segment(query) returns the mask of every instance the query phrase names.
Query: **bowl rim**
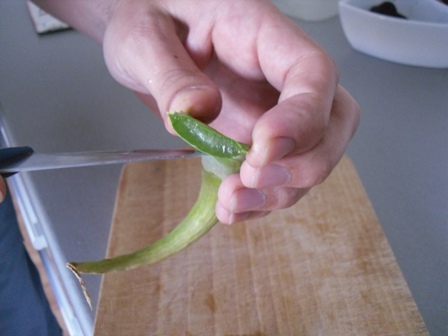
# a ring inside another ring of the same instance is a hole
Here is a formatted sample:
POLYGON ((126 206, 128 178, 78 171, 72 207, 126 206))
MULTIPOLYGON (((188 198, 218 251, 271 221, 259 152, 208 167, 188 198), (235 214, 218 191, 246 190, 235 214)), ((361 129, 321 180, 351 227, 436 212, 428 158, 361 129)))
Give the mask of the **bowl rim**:
POLYGON ((339 0, 339 8, 343 7, 354 10, 360 14, 365 15, 374 19, 383 20, 402 25, 413 25, 429 27, 446 28, 448 27, 448 23, 424 21, 409 19, 405 20, 391 16, 379 14, 379 13, 372 12, 367 9, 361 8, 352 3, 355 0, 339 0))

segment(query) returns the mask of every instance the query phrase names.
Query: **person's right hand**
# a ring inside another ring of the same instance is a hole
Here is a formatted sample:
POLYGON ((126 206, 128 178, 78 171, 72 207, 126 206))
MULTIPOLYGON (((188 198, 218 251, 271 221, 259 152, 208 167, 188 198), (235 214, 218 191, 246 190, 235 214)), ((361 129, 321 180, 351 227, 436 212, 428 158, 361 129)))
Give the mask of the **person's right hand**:
POLYGON ((0 177, 0 204, 3 201, 6 195, 6 185, 4 179, 0 177))
MULTIPOLYGON (((23 146, 21 147, 14 147, 0 148, 0 166, 7 166, 16 162, 23 160, 29 156, 33 153, 33 149, 27 146, 23 146)), ((11 173, 4 175, 0 175, 0 202, 2 202, 6 196, 7 190, 6 184, 4 178, 10 176, 15 173, 11 173)))

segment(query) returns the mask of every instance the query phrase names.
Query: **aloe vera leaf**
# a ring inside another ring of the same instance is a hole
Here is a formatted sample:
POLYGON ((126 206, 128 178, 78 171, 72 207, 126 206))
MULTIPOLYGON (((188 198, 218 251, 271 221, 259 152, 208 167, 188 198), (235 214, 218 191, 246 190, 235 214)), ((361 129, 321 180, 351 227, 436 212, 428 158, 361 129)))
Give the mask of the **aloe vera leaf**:
POLYGON ((79 262, 70 262, 66 265, 75 275, 80 283, 87 301, 91 308, 90 297, 79 273, 91 273, 102 274, 113 271, 132 269, 139 266, 158 262, 181 251, 202 237, 218 222, 215 212, 215 207, 219 187, 223 179, 229 175, 239 171, 245 155, 249 146, 240 143, 223 135, 197 120, 183 113, 170 114, 174 129, 185 142, 208 155, 202 157, 202 181, 199 195, 194 205, 183 221, 176 226, 170 233, 148 246, 131 253, 97 261, 79 262))
POLYGON ((182 139, 196 149, 204 153, 214 157, 227 158, 237 158, 246 154, 249 148, 248 145, 244 144, 225 136, 214 129, 185 113, 179 112, 167 114, 175 131, 182 139))
POLYGON ((197 240, 210 230, 217 222, 215 211, 215 206, 217 199, 217 193, 221 179, 214 174, 203 170, 202 175, 202 183, 198 198, 190 211, 183 221, 176 226, 170 233, 148 246, 128 254, 121 255, 113 258, 90 262, 69 263, 71 269, 75 269, 81 273, 94 273, 101 274, 113 271, 131 269, 141 265, 154 263, 181 251, 197 240))

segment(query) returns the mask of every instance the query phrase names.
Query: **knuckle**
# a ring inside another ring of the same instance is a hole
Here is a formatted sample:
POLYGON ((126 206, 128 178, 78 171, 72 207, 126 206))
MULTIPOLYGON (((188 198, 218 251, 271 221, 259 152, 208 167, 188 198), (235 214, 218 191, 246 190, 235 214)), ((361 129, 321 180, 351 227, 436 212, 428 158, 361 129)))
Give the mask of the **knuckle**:
POLYGON ((320 160, 320 161, 313 163, 309 169, 307 174, 303 178, 300 184, 301 188, 310 188, 320 184, 325 181, 325 180, 331 172, 333 167, 329 161, 325 160, 320 160))
POLYGON ((267 197, 268 201, 266 205, 265 210, 274 210, 285 209, 290 207, 294 205, 302 197, 304 193, 302 189, 287 187, 281 187, 279 188, 275 188, 269 196, 267 197))
POLYGON ((288 208, 294 205, 301 197, 301 193, 299 189, 295 188, 285 188, 284 193, 283 201, 280 206, 279 209, 283 209, 288 208))
POLYGON ((192 68, 176 67, 172 67, 160 73, 159 80, 159 92, 164 93, 172 92, 174 87, 179 91, 189 88, 193 86, 194 88, 194 83, 198 82, 197 78, 202 75, 199 70, 192 68))

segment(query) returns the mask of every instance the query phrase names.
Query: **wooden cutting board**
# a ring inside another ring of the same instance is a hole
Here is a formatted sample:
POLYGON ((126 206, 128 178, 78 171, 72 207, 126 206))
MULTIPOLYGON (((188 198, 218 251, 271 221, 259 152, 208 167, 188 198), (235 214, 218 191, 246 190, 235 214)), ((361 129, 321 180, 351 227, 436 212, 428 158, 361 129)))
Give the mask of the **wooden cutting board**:
MULTIPOLYGON (((357 174, 349 159, 345 157, 324 184, 313 189, 294 207, 273 213, 264 219, 229 226, 218 224, 201 240, 183 252, 157 264, 104 275, 95 325, 96 335, 312 335, 428 335, 416 306, 357 174)), ((119 185, 107 257, 129 252, 146 245, 170 231, 183 217, 194 202, 199 190, 201 165, 198 159, 129 164, 124 168, 119 185)))

